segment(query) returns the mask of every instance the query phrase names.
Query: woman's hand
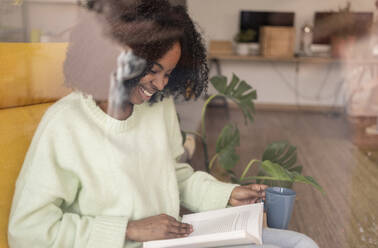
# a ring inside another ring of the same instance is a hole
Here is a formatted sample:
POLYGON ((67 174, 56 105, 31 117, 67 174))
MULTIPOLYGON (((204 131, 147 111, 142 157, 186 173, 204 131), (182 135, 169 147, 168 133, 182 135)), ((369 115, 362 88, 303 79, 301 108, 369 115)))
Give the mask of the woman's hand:
POLYGON ((140 242, 155 240, 176 238, 180 238, 188 236, 193 230, 192 226, 188 224, 178 222, 175 218, 165 214, 159 214, 161 215, 154 216, 139 220, 135 221, 129 221, 126 232, 126 239, 135 241, 140 242))
POLYGON ((268 186, 267 185, 259 184, 249 184, 251 185, 239 186, 235 187, 231 194, 229 201, 230 206, 237 206, 249 204, 258 202, 259 200, 264 199, 265 201, 265 190, 268 186))

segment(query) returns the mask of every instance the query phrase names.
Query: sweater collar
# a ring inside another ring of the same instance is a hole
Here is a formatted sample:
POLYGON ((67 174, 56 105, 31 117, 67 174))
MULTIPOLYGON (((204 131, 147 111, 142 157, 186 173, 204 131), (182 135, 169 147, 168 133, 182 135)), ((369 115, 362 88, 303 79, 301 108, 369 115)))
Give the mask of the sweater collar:
POLYGON ((80 93, 82 102, 85 107, 90 113, 91 117, 98 123, 108 130, 118 132, 124 132, 136 126, 140 115, 140 110, 144 107, 145 103, 139 105, 135 105, 132 114, 125 120, 119 120, 112 117, 107 114, 98 106, 93 98, 93 96, 80 93))

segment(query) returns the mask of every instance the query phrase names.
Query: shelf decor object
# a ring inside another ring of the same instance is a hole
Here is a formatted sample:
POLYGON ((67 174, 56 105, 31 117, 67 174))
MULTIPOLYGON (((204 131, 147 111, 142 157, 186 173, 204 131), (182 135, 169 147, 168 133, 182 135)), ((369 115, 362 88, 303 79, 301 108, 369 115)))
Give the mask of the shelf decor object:
POLYGON ((249 55, 252 53, 253 41, 256 35, 256 33, 255 31, 251 29, 246 29, 248 30, 242 30, 238 33, 236 35, 234 38, 235 44, 235 50, 236 54, 241 55, 249 55))
POLYGON ((305 24, 301 29, 300 51, 300 54, 303 56, 312 56, 312 51, 311 47, 313 39, 313 28, 311 25, 307 24, 305 24))
POLYGON ((266 57, 283 58, 289 58, 294 56, 294 52, 295 32, 294 28, 290 27, 281 27, 265 26, 261 27, 260 34, 260 43, 262 56, 266 57))
POLYGON ((233 53, 232 41, 222 40, 211 40, 209 46, 209 52, 212 54, 228 55, 232 55, 233 53))

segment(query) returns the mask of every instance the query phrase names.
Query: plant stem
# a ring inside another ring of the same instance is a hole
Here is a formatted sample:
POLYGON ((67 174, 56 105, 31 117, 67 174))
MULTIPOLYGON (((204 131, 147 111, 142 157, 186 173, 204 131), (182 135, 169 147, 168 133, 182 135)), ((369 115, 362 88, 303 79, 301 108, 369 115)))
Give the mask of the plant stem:
POLYGON ((253 160, 251 160, 246 167, 243 172, 240 178, 241 182, 242 181, 250 168, 254 163, 260 161, 255 159, 253 160))
POLYGON ((284 179, 275 177, 263 176, 254 176, 250 177, 247 177, 240 181, 253 180, 259 179, 264 180, 273 180, 278 181, 276 180, 287 181, 291 182, 294 180, 290 179, 284 179))
POLYGON ((214 162, 218 156, 218 154, 215 154, 211 160, 209 164, 209 170, 211 170, 214 162))
POLYGON ((206 101, 202 109, 201 120, 201 126, 202 140, 204 153, 205 161, 205 167, 207 172, 209 172, 210 171, 209 166, 209 158, 207 144, 207 138, 206 131, 205 118, 207 107, 210 101, 214 99, 214 98, 219 95, 217 94, 209 97, 206 101))

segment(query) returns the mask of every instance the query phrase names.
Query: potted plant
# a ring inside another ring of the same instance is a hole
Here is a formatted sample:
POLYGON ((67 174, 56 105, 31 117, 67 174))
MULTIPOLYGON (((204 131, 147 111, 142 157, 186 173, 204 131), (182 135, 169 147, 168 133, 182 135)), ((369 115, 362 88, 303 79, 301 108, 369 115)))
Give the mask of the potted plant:
POLYGON ((237 54, 240 55, 247 55, 251 54, 251 48, 252 48, 254 39, 256 35, 256 33, 254 30, 250 29, 246 30, 243 30, 238 33, 234 38, 235 44, 235 49, 237 54))
POLYGON ((239 156, 236 152, 235 148, 239 145, 240 137, 238 128, 232 124, 227 124, 223 129, 217 139, 215 153, 211 157, 208 151, 206 125, 205 117, 208 105, 216 97, 221 96, 236 103, 242 112, 245 120, 245 124, 253 123, 255 111, 254 106, 254 100, 257 99, 257 93, 252 87, 243 80, 241 80, 234 74, 230 83, 227 83, 227 78, 223 76, 216 76, 210 79, 211 83, 217 91, 217 94, 211 95, 206 101, 202 109, 201 126, 201 132, 186 132, 196 135, 202 143, 205 161, 204 162, 206 170, 217 178, 222 180, 240 184, 249 184, 253 182, 262 183, 272 186, 291 187, 294 182, 307 183, 324 193, 322 187, 310 176, 306 176, 302 175, 302 166, 296 165, 297 157, 297 148, 285 141, 276 142, 268 145, 260 159, 251 159, 249 163, 245 165, 241 176, 236 176, 233 170, 239 161, 239 156), (247 176, 248 172, 253 166, 259 166, 259 171, 257 176, 247 176))

